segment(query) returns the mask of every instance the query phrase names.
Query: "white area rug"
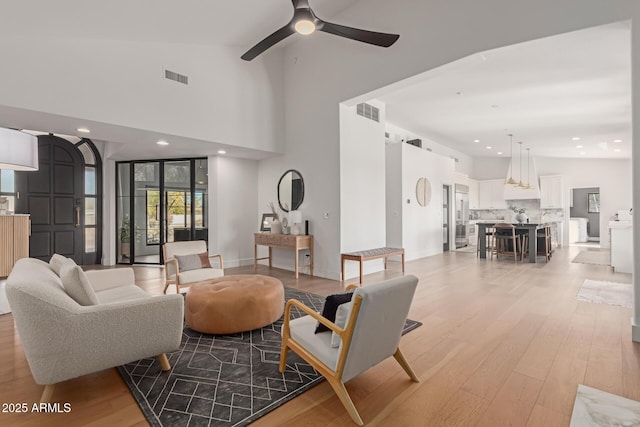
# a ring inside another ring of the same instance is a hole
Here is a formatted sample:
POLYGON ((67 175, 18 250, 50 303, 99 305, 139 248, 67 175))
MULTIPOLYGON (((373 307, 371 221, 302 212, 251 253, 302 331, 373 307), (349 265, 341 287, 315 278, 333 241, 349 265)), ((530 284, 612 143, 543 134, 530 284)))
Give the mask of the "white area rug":
POLYGON ((627 307, 632 308, 632 284, 618 283, 585 279, 578 292, 577 296, 577 300, 627 307))
POLYGON ((598 265, 610 265, 610 251, 593 251, 585 250, 578 253, 578 255, 571 261, 574 263, 595 264, 598 265))
POLYGON ((607 426, 640 426, 640 402, 632 400, 579 384, 571 419, 570 427, 607 426))

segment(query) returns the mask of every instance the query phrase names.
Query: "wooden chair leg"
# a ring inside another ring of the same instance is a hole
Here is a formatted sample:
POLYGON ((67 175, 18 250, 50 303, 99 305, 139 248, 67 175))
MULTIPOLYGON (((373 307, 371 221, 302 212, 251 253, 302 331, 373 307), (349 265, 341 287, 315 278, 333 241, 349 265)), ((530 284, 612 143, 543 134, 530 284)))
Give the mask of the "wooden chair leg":
POLYGON ((279 366, 279 372, 284 373, 286 368, 287 352, 288 349, 286 344, 286 340, 284 338, 281 346, 281 350, 279 366))
POLYGON ((43 392, 41 396, 40 403, 50 403, 55 387, 55 384, 46 384, 43 392))
POLYGON ((407 374, 408 374, 412 381, 417 382, 419 382, 419 380, 415 373, 410 366, 398 347, 396 351, 393 356, 396 360, 401 366, 407 374))
POLYGON ((169 284, 170 283, 166 282, 163 290, 163 295, 164 293, 165 295, 168 288, 169 284))
POLYGON ((162 371, 167 371, 171 370, 171 367, 167 357, 165 353, 156 356, 156 357, 160 365, 162 371))
POLYGON ((334 390, 336 394, 354 422, 360 426, 364 425, 364 424, 348 393, 342 381, 336 378, 325 377, 334 390))

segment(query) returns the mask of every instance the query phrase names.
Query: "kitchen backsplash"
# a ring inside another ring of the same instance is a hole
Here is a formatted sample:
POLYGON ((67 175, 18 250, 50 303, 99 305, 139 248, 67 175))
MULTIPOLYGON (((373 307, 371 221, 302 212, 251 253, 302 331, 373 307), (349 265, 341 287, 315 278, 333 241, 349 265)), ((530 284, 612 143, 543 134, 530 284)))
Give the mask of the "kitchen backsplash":
POLYGON ((516 212, 512 209, 524 209, 526 214, 531 222, 539 222, 564 221, 564 209, 541 209, 539 199, 532 199, 530 200, 521 200, 507 201, 507 209, 469 210, 469 220, 505 220, 509 222, 516 222, 515 218, 516 212))

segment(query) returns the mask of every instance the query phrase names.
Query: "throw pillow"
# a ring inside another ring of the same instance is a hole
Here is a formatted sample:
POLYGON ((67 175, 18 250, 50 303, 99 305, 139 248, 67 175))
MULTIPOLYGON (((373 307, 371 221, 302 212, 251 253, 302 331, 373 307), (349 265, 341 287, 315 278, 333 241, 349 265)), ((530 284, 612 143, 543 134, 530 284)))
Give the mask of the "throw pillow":
MULTIPOLYGON (((336 317, 336 312, 339 306, 345 303, 350 302, 354 292, 345 292, 347 293, 336 294, 327 296, 324 303, 323 308, 321 315, 326 318, 332 322, 334 322, 336 317)), ((318 322, 315 333, 330 331, 330 329, 324 325, 318 322)))
POLYGON ((70 261, 74 263, 75 265, 75 263, 72 259, 68 258, 65 257, 56 253, 54 253, 51 258, 49 262, 49 264, 53 271, 54 271, 59 277, 61 273, 61 269, 65 262, 70 261))
MULTIPOLYGON (((343 328, 345 327, 350 316, 353 303, 349 302, 339 306, 336 313, 336 317, 334 322, 338 327, 343 328)), ((332 334, 330 346, 334 348, 340 347, 341 340, 341 336, 332 331, 332 334)))
POLYGON ((201 254, 179 255, 175 255, 176 260, 178 261, 179 271, 183 272, 193 270, 204 268, 211 268, 208 258, 208 253, 203 253, 201 254), (202 259, 206 260, 206 264, 202 259))
POLYGON ((71 260, 66 262, 65 262, 61 269, 61 275, 60 275, 64 288, 68 295, 72 298, 79 304, 84 306, 97 305, 99 304, 97 297, 90 283, 83 270, 71 260))

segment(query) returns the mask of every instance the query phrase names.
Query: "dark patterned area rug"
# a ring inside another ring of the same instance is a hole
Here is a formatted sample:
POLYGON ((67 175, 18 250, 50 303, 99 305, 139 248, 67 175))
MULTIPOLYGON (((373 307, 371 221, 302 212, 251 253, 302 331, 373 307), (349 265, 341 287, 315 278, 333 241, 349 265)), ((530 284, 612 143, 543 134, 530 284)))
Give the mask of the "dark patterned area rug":
MULTIPOLYGON (((260 329, 232 335, 210 335, 192 331, 185 324, 181 348, 177 351, 168 355, 172 368, 170 372, 161 372, 156 358, 145 359, 119 367, 118 370, 149 422, 153 426, 245 426, 322 381, 323 377, 293 352, 288 353, 286 372, 282 374, 278 371, 281 340, 280 332, 283 318, 273 324, 260 329)), ((324 297, 291 288, 285 288, 285 300, 295 298, 319 312, 322 308, 324 297)), ((417 328, 421 323, 407 319, 403 334, 417 328)), ((292 318, 298 318, 303 314, 294 308, 292 312, 292 318)))

